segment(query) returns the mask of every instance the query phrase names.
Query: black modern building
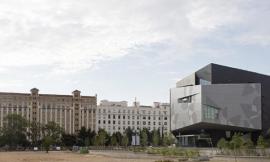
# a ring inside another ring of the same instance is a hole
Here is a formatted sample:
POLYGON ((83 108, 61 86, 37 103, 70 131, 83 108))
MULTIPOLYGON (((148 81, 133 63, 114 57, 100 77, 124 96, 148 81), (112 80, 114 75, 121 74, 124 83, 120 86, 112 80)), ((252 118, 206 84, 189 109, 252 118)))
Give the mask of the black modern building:
POLYGON ((252 139, 256 139, 259 134, 266 134, 270 127, 270 76, 248 71, 220 65, 214 64, 210 64, 176 83, 176 88, 172 88, 170 92, 171 100, 171 129, 178 139, 181 145, 185 146, 196 145, 200 144, 200 140, 211 139, 211 142, 214 146, 221 137, 230 138, 234 132, 242 132, 247 134, 251 134, 252 139))

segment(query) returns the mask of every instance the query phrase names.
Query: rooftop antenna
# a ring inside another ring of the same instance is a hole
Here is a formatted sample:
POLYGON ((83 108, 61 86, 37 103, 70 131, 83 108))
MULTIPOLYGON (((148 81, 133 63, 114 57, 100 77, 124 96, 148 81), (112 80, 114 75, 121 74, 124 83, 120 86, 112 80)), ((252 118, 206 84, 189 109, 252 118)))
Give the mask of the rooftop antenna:
POLYGON ((137 103, 136 98, 135 96, 135 102, 134 103, 135 107, 137 107, 137 103))

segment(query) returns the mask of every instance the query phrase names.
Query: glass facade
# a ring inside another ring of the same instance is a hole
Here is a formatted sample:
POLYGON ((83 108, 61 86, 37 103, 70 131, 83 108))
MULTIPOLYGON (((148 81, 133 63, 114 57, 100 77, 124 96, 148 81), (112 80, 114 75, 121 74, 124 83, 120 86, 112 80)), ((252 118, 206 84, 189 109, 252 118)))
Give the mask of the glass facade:
POLYGON ((200 85, 211 85, 211 82, 203 79, 200 79, 200 81, 199 79, 200 85))
POLYGON ((205 106, 204 109, 204 114, 203 112, 204 116, 204 119, 212 119, 213 120, 218 119, 219 111, 219 109, 218 108, 207 105, 203 105, 205 106))

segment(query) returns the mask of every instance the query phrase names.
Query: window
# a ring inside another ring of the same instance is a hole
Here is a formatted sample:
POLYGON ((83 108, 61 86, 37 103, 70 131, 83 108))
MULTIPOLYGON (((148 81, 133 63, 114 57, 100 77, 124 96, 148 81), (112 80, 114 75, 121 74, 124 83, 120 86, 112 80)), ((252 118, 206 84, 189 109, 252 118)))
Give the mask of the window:
POLYGON ((191 103, 192 99, 192 96, 188 96, 186 97, 180 98, 178 99, 178 103, 191 103))
POLYGON ((214 107, 207 105, 205 105, 204 114, 204 118, 207 119, 212 119, 213 120, 218 119, 219 112, 219 108, 214 107))
POLYGON ((202 79, 199 80, 200 83, 198 84, 203 85, 210 85, 211 83, 212 82, 202 79))

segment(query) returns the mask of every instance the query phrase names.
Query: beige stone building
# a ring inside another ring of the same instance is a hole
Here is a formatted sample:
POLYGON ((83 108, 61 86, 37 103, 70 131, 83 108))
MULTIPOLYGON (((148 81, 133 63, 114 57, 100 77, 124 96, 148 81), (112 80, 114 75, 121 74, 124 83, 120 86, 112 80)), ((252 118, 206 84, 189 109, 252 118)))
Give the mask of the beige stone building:
POLYGON ((96 120, 97 96, 81 96, 80 91, 76 90, 72 92, 72 95, 41 94, 39 94, 39 89, 33 88, 30 93, 12 93, 0 92, 0 126, 3 127, 3 120, 6 115, 12 113, 19 114, 26 118, 29 121, 36 121, 46 125, 49 121, 53 121, 60 125, 64 129, 66 133, 72 134, 77 133, 80 128, 84 126, 88 129, 89 128, 96 131, 96 120))

